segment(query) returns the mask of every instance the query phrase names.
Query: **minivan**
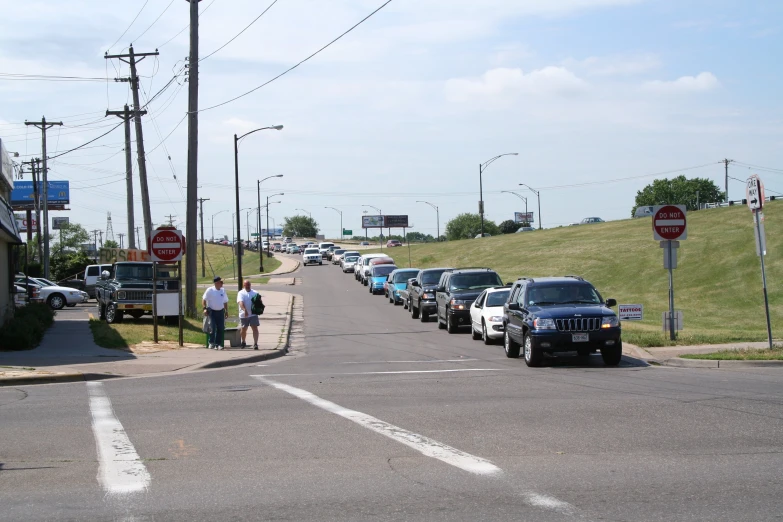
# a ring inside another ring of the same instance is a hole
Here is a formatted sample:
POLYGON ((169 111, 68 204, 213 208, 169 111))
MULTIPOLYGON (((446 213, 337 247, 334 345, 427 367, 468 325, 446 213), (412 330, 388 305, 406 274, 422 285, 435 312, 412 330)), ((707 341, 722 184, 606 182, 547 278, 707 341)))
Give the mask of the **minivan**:
POLYGON ((113 264, 88 265, 87 266, 84 273, 84 291, 87 292, 90 298, 95 298, 95 287, 96 283, 100 278, 102 271, 108 271, 113 276, 113 264))

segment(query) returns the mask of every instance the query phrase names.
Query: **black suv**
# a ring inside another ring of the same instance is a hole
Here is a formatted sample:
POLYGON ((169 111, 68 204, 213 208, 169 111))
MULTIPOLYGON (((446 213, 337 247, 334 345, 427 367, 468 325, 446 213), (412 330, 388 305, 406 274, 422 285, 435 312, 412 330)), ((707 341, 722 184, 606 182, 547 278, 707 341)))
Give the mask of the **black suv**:
POLYGON ((524 348, 524 358, 527 365, 533 367, 541 364, 544 353, 575 351, 581 356, 586 356, 600 349, 605 365, 612 366, 619 364, 622 354, 621 328, 617 315, 609 308, 616 305, 615 299, 604 300, 596 289, 588 282, 577 276, 521 278, 514 283, 504 308, 504 344, 507 357, 516 359, 520 354, 520 347, 524 348))
POLYGON ((429 319, 429 315, 436 312, 435 292, 442 273, 453 270, 452 268, 431 268, 429 269, 422 269, 413 280, 409 282, 406 288, 408 295, 407 305, 412 319, 420 318, 421 322, 427 322, 429 319))
POLYGON ((473 302, 485 289, 504 285, 501 279, 496 272, 488 268, 463 268, 443 273, 439 282, 436 294, 437 317, 439 329, 446 328, 449 333, 456 333, 459 326, 471 326, 470 307, 473 302))

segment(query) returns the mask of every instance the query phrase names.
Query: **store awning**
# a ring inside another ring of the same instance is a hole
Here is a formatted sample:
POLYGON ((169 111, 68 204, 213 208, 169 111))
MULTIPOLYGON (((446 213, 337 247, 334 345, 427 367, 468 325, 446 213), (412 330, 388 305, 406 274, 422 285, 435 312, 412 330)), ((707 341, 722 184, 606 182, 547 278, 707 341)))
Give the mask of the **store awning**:
POLYGON ((10 205, 8 203, 4 198, 0 197, 0 239, 9 243, 16 244, 23 244, 15 217, 10 205))

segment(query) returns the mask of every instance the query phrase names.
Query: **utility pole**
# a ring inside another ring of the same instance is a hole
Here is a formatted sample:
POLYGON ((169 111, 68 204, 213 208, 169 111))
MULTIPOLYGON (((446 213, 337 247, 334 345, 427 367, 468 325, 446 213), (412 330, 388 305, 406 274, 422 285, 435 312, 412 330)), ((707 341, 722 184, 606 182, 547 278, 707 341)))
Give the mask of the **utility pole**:
POLYGON ((204 239, 203 216, 203 201, 209 201, 209 198, 198 198, 199 208, 200 208, 199 215, 200 219, 201 237, 201 257, 202 277, 205 277, 205 250, 204 239))
POLYGON ((729 177, 728 174, 728 165, 734 161, 729 159, 724 159, 723 161, 725 168, 725 201, 727 202, 729 201, 728 182, 729 177))
MULTIPOLYGON (((44 244, 43 261, 43 266, 44 278, 49 278, 49 242, 48 209, 48 179, 46 139, 46 130, 54 126, 62 126, 63 122, 47 122, 43 116, 40 122, 31 122, 25 121, 25 125, 32 125, 42 130, 42 151, 43 167, 42 171, 43 191, 43 227, 44 235, 43 240, 44 244)), ((41 224, 39 221, 39 233, 40 235, 41 224)))
MULTIPOLYGON (((124 248, 123 238, 127 235, 124 233, 118 233, 119 239, 120 239, 120 243, 119 248, 122 249, 124 248)), ((131 238, 132 240, 132 235, 131 238)))
POLYGON ((101 249, 103 246, 103 231, 100 230, 98 231, 100 242, 101 249))
POLYGON ((99 257, 98 254, 98 234, 101 230, 96 229, 92 231, 91 231, 94 235, 94 246, 96 254, 96 262, 99 257))
POLYGON ((172 226, 173 226, 173 217, 177 217, 174 215, 168 215, 164 217, 168 217, 169 221, 169 225, 172 226))
MULTIPOLYGON (((188 63, 189 98, 188 103, 188 145, 187 168, 186 221, 186 247, 188 252, 195 252, 196 246, 196 206, 198 198, 198 163, 198 76, 199 54, 199 21, 198 4, 200 0, 188 0, 189 5, 190 31, 190 45, 188 63)), ((197 268, 195 256, 187 256, 186 263, 186 305, 187 313, 192 317, 196 317, 196 272, 197 268)), ((203 214, 202 216, 202 251, 203 249, 203 214)), ((202 276, 204 276, 203 254, 202 252, 202 276)))
POLYGON ((105 59, 116 58, 130 65, 131 78, 114 79, 117 81, 130 81, 133 96, 134 108, 133 112, 136 134, 137 151, 142 202, 145 235, 145 239, 149 238, 152 230, 152 226, 149 193, 147 177, 142 125, 141 118, 142 112, 139 97, 139 81, 136 68, 137 63, 141 61, 148 56, 155 56, 159 55, 158 51, 151 53, 135 53, 132 45, 130 45, 128 54, 114 55, 105 54, 105 59))
MULTIPOLYGON (((35 221, 37 230, 36 235, 36 248, 35 252, 39 263, 42 263, 42 257, 41 227, 40 212, 39 184, 36 166, 40 163, 40 159, 36 158, 26 162, 22 162, 23 165, 30 165, 31 169, 33 186, 34 203, 35 221)), ((33 230, 32 210, 27 210, 28 228, 28 243, 32 243, 32 228, 33 230)))
MULTIPOLYGON (((124 121, 125 140, 126 177, 127 221, 129 244, 130 249, 136 249, 133 232, 135 227, 134 222, 133 188, 132 171, 131 129, 130 124, 132 114, 128 105, 126 104, 123 111, 106 111, 106 116, 117 116, 124 121)), ((148 111, 138 111, 140 115, 146 115, 148 111)))

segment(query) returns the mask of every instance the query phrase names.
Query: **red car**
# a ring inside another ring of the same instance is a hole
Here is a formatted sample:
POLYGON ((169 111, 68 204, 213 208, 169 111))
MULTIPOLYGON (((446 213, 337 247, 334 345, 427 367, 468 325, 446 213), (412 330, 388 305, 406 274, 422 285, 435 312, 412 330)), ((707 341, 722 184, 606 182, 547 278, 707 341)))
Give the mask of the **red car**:
POLYGON ((388 240, 386 244, 386 245, 388 248, 395 247, 401 247, 402 245, 402 243, 398 240, 388 240))

